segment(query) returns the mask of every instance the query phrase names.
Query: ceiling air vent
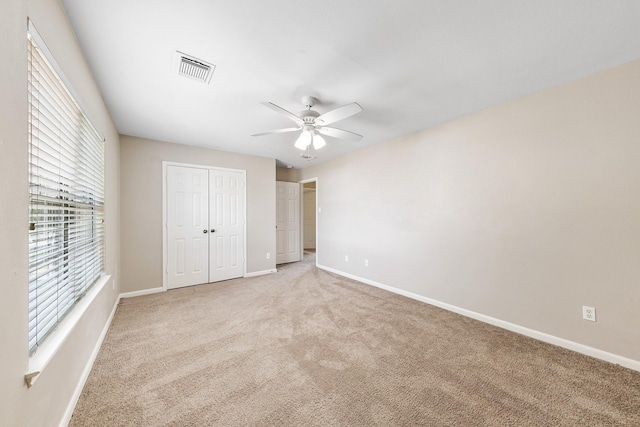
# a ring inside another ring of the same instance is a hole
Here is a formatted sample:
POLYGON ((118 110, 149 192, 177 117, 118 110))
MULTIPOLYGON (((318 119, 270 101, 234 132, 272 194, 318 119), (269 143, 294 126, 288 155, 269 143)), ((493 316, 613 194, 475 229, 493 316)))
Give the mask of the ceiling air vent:
POLYGON ((198 81, 205 83, 209 83, 211 79, 215 66, 202 60, 178 51, 177 52, 176 60, 177 64, 177 71, 179 75, 198 81))

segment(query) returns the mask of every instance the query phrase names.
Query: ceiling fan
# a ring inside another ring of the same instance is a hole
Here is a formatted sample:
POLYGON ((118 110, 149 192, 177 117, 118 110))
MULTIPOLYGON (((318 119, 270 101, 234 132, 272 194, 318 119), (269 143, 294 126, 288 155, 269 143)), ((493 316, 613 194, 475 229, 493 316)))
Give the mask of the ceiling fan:
POLYGON ((342 106, 323 114, 321 114, 311 109, 316 103, 317 99, 311 96, 303 96, 302 102, 306 109, 300 112, 299 115, 294 114, 271 102, 261 103, 295 122, 296 127, 278 129, 254 134, 251 136, 258 136, 282 133, 302 131, 295 143, 295 147, 303 151, 308 150, 312 143, 315 150, 319 149, 327 144, 321 135, 354 141, 359 141, 363 136, 352 132, 326 126, 328 125, 347 118, 362 111, 361 106, 355 102, 342 106))

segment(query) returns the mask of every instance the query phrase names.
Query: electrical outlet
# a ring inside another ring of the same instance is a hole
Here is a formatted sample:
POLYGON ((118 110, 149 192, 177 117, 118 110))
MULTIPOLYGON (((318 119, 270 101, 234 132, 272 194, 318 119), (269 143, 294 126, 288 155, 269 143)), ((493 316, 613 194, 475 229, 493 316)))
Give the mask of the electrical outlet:
POLYGON ((345 255, 345 262, 348 262, 349 260, 348 255, 345 255))
POLYGON ((592 307, 584 306, 582 307, 583 319, 586 320, 595 322, 596 320, 596 309, 592 307))
POLYGON ((270 259, 270 255, 272 255, 270 253, 266 253, 266 259, 270 259))
POLYGON ((364 265, 367 266, 369 265, 369 263, 368 259, 365 259, 364 261, 364 265))

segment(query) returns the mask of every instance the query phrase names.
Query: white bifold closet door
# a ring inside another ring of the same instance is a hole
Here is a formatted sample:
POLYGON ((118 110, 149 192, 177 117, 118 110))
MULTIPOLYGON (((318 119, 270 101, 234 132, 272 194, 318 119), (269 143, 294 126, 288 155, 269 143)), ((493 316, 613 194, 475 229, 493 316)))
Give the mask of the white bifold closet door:
POLYGON ((169 165, 167 169, 167 269, 169 289, 242 277, 244 272, 244 174, 240 172, 216 169, 176 166, 169 165))

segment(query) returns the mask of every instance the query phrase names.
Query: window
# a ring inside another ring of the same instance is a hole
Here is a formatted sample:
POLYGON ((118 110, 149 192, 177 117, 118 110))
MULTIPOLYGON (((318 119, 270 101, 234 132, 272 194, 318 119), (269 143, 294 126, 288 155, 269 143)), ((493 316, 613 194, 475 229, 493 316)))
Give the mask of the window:
POLYGON ((29 350, 32 355, 47 336, 99 278, 103 275, 104 265, 104 141, 91 124, 43 52, 44 45, 31 26, 28 38, 29 198, 29 350))

